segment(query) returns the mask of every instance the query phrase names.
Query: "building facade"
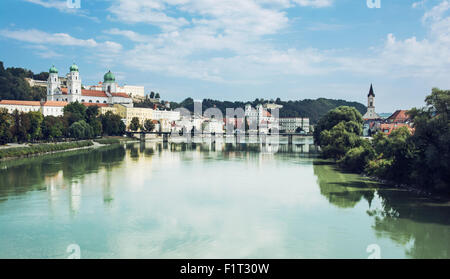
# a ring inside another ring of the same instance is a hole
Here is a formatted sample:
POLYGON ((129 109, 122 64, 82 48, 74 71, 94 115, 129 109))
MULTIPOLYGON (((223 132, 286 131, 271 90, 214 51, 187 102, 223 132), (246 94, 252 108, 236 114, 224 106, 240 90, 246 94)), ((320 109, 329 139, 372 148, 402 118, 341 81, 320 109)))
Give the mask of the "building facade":
POLYGON ((116 104, 122 104, 130 106, 133 106, 132 98, 127 94, 119 91, 117 83, 116 84, 114 74, 109 71, 104 75, 104 81, 101 90, 90 90, 82 88, 82 82, 77 64, 73 64, 70 68, 70 72, 67 76, 67 87, 62 87, 60 79, 58 77, 58 71, 53 65, 49 71, 49 77, 47 81, 47 100, 50 101, 78 102, 83 103, 88 103, 107 104, 111 105, 116 104))

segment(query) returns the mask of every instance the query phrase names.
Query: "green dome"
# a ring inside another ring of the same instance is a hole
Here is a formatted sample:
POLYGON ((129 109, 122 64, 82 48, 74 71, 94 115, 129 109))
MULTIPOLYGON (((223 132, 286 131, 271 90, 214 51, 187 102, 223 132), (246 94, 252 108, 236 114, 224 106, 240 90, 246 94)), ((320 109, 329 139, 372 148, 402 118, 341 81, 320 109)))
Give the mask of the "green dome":
POLYGON ((115 77, 113 73, 110 72, 112 71, 108 71, 104 76, 104 82, 115 82, 115 77))
POLYGON ((55 67, 54 64, 49 70, 49 73, 51 73, 49 74, 56 73, 57 75, 58 71, 55 67))
POLYGON ((70 68, 70 72, 72 72, 77 71, 78 73, 78 66, 75 64, 73 64, 70 68))

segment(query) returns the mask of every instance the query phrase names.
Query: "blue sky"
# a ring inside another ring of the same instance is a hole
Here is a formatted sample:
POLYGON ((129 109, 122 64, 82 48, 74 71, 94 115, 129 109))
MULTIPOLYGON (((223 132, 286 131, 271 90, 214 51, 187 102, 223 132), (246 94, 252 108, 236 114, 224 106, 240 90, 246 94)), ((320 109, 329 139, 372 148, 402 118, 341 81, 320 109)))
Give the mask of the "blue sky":
POLYGON ((81 8, 69 8, 66 0, 1 0, 0 5, 0 58, 6 66, 27 67, 35 72, 46 71, 53 63, 64 75, 73 61, 78 64, 84 85, 96 84, 108 70, 113 71, 119 84, 145 85, 147 91, 159 91, 163 99, 180 101, 187 97, 229 100, 252 100, 256 98, 292 100, 323 97, 353 100, 365 103, 370 83, 374 83, 377 111, 386 112, 423 105, 423 100, 433 87, 450 89, 450 0, 380 0, 381 8, 369 8, 365 0, 109 0, 80 0, 81 8))

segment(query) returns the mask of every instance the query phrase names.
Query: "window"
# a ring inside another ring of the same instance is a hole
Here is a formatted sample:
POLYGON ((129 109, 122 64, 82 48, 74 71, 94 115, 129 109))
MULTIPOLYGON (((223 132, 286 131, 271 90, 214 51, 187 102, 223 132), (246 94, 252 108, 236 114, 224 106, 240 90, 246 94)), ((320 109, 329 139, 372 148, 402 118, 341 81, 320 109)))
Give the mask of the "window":
POLYGON ((92 103, 92 100, 89 100, 89 103, 92 103))
POLYGON ((96 103, 99 103, 99 100, 97 100, 96 103))

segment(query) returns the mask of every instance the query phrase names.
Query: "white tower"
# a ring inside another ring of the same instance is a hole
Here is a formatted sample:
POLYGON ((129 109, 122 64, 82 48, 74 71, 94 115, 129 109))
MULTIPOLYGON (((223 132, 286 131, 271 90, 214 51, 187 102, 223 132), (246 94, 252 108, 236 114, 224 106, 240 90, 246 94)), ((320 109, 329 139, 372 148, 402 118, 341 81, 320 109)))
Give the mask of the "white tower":
POLYGON ((368 108, 366 113, 363 117, 363 119, 371 120, 372 119, 378 119, 380 118, 378 114, 375 111, 375 96, 372 84, 371 85, 370 90, 368 96, 368 108))
POLYGON ((74 64, 70 67, 70 72, 68 76, 67 82, 68 94, 68 101, 71 102, 79 101, 80 102, 82 94, 81 79, 79 75, 78 65, 74 64))
POLYGON ((54 64, 49 70, 49 76, 47 82, 47 100, 52 101, 54 101, 54 95, 56 94, 60 94, 60 84, 58 75, 58 71, 55 67, 54 64))

